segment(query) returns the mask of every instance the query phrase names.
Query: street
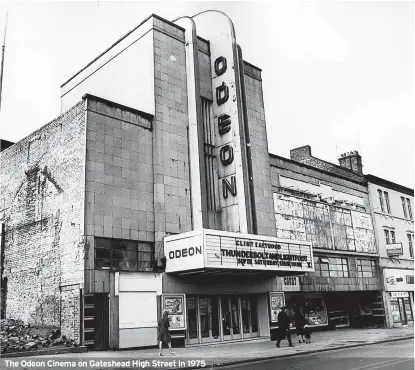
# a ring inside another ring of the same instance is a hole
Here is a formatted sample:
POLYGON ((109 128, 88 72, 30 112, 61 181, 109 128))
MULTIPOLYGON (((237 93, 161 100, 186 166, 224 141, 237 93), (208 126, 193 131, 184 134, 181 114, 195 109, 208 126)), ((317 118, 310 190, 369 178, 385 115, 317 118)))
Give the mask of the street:
MULTIPOLYGON (((330 370, 334 369, 339 370, 373 370, 377 369, 410 370, 414 370, 414 340, 408 340, 385 343, 342 350, 336 350, 308 355, 301 355, 294 357, 253 362, 243 365, 234 365, 225 367, 225 369, 240 370, 256 369, 271 370, 330 370)), ((274 348, 283 354, 284 348, 283 343, 280 349, 274 348)))

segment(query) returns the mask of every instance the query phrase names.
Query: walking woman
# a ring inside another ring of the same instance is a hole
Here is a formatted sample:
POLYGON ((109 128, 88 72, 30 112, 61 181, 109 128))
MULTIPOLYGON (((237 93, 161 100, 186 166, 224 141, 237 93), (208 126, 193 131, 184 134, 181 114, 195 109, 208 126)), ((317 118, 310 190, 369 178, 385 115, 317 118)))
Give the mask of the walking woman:
POLYGON ((296 332, 299 343, 301 343, 305 342, 304 337, 304 327, 306 323, 306 320, 304 315, 301 311, 301 308, 298 307, 294 317, 296 332))
POLYGON ((174 355, 173 354, 171 347, 171 338, 169 329, 170 325, 170 323, 167 310, 163 313, 163 317, 159 320, 158 325, 158 331, 159 351, 160 349, 159 355, 163 357, 162 350, 163 346, 163 342, 168 344, 170 355, 174 355))

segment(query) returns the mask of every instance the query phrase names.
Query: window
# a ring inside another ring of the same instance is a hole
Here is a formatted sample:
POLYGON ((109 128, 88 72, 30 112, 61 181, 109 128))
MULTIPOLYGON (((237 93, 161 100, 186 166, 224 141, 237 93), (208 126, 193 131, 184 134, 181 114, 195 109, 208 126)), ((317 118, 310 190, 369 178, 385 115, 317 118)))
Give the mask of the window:
POLYGON ((404 217, 407 218, 407 212, 406 208, 405 199, 404 197, 401 197, 402 206, 403 210, 404 217))
POLYGON ((381 211, 384 212, 385 212, 384 208, 383 195, 382 191, 379 189, 378 188, 379 202, 380 200, 381 211))
POLYGON ((314 275, 325 277, 349 277, 349 272, 348 267, 347 258, 338 258, 332 257, 322 256, 320 257, 315 257, 314 260, 315 267, 315 271, 314 275))
POLYGON ((387 213, 389 213, 390 215, 391 212, 389 198, 388 192, 384 192, 386 207, 387 213))
POLYGON ((389 234, 389 230, 384 230, 386 244, 390 244, 389 234))
POLYGON ((152 266, 154 258, 154 248, 152 243, 147 243, 125 240, 111 239, 95 238, 95 268, 110 268, 123 271, 152 271, 152 266))
POLYGON ((409 284, 414 284, 414 275, 406 275, 406 283, 409 284))
POLYGON ((409 253, 411 258, 413 258, 414 257, 413 252, 413 235, 409 234, 407 234, 408 241, 409 247, 409 253))
POLYGON ((410 199, 408 198, 406 198, 407 203, 407 207, 410 220, 411 219, 413 218, 412 213, 410 199))
POLYGON ((395 231, 390 231, 391 239, 392 244, 396 243, 395 238, 395 231))
POLYGON ((375 260, 363 259, 357 259, 357 266, 358 276, 361 277, 377 277, 378 275, 377 264, 375 260))

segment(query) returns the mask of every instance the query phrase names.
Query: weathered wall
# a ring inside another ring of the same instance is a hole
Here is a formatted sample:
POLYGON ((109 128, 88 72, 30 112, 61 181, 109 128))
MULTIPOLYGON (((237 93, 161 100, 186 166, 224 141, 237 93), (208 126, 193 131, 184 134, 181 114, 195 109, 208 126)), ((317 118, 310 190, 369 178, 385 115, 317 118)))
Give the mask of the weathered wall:
POLYGON ((263 95, 261 73, 259 69, 247 63, 244 63, 244 76, 249 132, 251 147, 252 171, 254 186, 254 191, 255 207, 257 223, 257 231, 259 235, 275 236, 276 233, 272 197, 271 175, 270 168, 270 159, 268 151, 268 147, 263 95))
POLYGON ((93 96, 87 95, 86 100, 87 117, 86 176, 86 204, 85 211, 86 239, 88 243, 88 250, 86 262, 87 281, 86 292, 109 292, 109 276, 107 270, 94 274, 94 237, 101 237, 154 242, 154 225, 152 149, 152 116, 145 113, 133 110, 93 96))
MULTIPOLYGON (((7 307, 6 312, 7 318, 21 319, 32 324, 59 325, 61 315, 63 324, 68 319, 67 314, 71 316, 71 320, 78 320, 79 316, 72 317, 74 310, 68 308, 67 298, 73 295, 79 296, 79 290, 83 283, 84 259, 83 232, 84 233, 83 221, 85 169, 85 120, 84 102, 81 102, 53 121, 1 153, 0 216, 1 222, 5 222, 5 245, 4 276, 8 281, 7 307), (65 289, 68 293, 61 296, 60 288, 65 289)), ((62 328, 68 337, 79 339, 79 331, 69 331, 65 323, 62 328)))

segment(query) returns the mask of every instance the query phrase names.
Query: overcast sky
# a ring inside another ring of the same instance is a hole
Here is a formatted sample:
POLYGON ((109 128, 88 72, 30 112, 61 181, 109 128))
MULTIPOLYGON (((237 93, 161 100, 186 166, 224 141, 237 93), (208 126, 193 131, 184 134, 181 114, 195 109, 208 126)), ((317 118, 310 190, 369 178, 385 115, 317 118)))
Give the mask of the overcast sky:
POLYGON ((60 115, 60 85, 118 39, 152 13, 171 20, 181 15, 192 15, 205 9, 216 9, 224 11, 231 17, 235 25, 237 41, 242 47, 244 59, 262 69, 265 108, 270 152, 288 158, 290 149, 309 144, 315 157, 336 163, 341 153, 358 149, 363 158, 364 171, 413 188, 414 182, 414 6, 412 1, 375 2, 297 1, 291 0, 270 2, 102 2, 52 2, 8 3, 0 1, 0 35, 2 41, 5 18, 9 11, 0 125, 0 138, 16 142, 60 115))

